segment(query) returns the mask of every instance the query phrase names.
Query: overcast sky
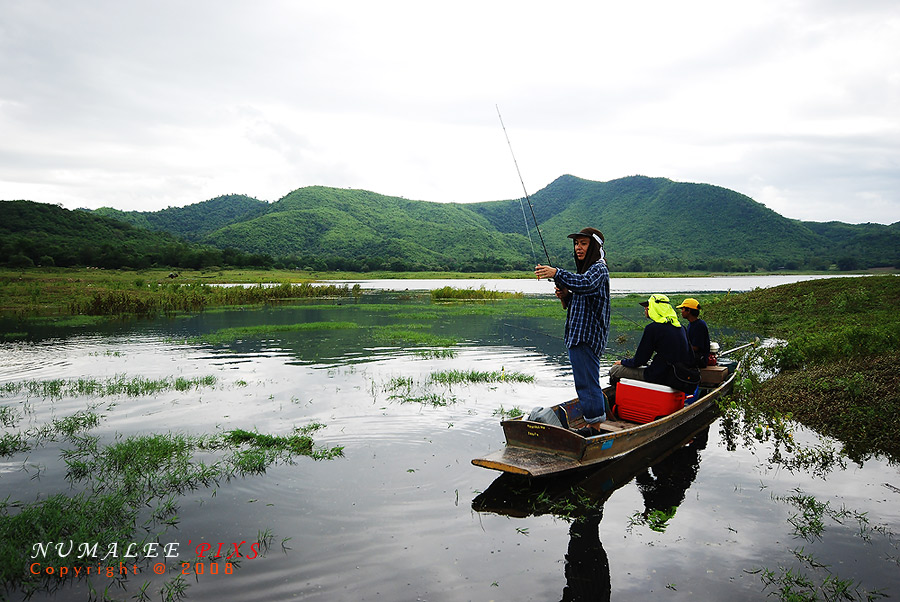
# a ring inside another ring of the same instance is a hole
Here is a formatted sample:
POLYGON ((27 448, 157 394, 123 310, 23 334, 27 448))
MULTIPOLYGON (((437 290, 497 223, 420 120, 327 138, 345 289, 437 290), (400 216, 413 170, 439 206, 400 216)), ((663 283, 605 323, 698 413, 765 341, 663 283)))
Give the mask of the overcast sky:
POLYGON ((354 187, 417 200, 470 202, 520 198, 522 187, 496 111, 499 106, 528 194, 533 194, 564 173, 599 182, 637 174, 718 185, 741 192, 785 216, 809 221, 900 222, 900 2, 893 0, 819 0, 582 2, 261 0, 245 1, 0 0, 0 197, 91 208, 110 206, 125 210, 159 210, 237 192, 272 202, 302 186, 354 187))

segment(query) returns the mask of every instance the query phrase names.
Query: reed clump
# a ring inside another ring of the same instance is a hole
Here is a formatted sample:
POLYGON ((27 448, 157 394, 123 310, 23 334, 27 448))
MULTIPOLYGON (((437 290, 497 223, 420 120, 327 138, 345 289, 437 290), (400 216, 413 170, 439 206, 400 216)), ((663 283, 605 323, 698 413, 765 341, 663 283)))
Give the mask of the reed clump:
POLYGON ((139 376, 131 377, 120 375, 111 378, 103 379, 85 378, 69 379, 29 380, 4 383, 0 388, 0 397, 16 395, 24 393, 28 396, 55 399, 64 397, 125 395, 134 397, 158 394, 173 389, 182 392, 216 385, 217 379, 212 375, 197 377, 184 377, 153 379, 139 376))
POLYGON ((456 288, 449 286, 431 290, 431 298, 435 301, 460 300, 488 300, 511 299, 524 299, 524 294, 519 292, 508 292, 489 290, 483 286, 477 289, 471 288, 456 288))
POLYGON ((299 284, 285 283, 273 286, 215 286, 203 283, 179 284, 172 283, 137 289, 100 290, 72 300, 68 306, 69 313, 91 315, 127 315, 148 316, 186 311, 200 311, 209 307, 267 303, 310 298, 346 297, 360 296, 360 286, 299 284))

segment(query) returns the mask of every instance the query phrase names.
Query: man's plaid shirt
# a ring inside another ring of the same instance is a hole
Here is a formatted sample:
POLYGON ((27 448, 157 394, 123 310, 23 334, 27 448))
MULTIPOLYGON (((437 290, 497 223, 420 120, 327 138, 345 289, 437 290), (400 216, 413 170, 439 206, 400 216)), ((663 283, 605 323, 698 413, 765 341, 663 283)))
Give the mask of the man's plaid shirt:
POLYGON ((591 265, 584 274, 577 274, 558 268, 554 279, 559 287, 568 289, 573 293, 569 303, 565 331, 565 344, 570 348, 581 343, 587 343, 598 356, 602 355, 607 342, 610 320, 610 304, 609 273, 605 262, 601 260, 591 265))

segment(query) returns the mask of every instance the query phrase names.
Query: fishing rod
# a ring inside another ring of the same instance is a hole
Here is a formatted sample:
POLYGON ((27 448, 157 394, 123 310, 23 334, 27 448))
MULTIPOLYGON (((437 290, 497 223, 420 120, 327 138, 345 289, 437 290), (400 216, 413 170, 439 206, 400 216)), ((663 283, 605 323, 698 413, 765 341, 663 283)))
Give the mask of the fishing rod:
POLYGON ((759 337, 756 337, 754 341, 739 346, 720 353, 717 355, 720 357, 730 354, 736 351, 741 350, 748 347, 758 345, 760 341, 759 337))
MULTIPOLYGON (((498 105, 495 105, 502 128, 508 144, 525 197, 531 211, 532 216, 539 238, 547 259, 548 265, 552 265, 552 263, 539 227, 530 198, 528 194, 516 159, 498 105)), ((526 219, 526 230, 528 229, 527 218, 526 219)), ((531 240, 530 232, 528 232, 529 240, 531 240)), ((533 252, 533 241, 532 243, 532 254, 533 252)))

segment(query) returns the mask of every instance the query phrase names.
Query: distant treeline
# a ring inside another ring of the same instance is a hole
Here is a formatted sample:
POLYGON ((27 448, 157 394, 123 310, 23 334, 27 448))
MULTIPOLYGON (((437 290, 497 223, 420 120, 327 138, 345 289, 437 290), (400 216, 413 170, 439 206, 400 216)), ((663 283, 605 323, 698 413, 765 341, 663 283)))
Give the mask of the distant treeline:
POLYGON ((94 215, 84 211, 69 211, 58 206, 22 201, 2 201, 0 205, 3 217, 0 221, 0 264, 13 268, 44 267, 96 267, 105 269, 164 267, 188 269, 199 269, 217 265, 224 267, 274 267, 273 257, 262 254, 188 243, 167 233, 144 230, 114 219, 94 215))
POLYGON ((790 270, 826 271, 900 267, 900 225, 803 222, 786 218, 746 196, 721 187, 637 176, 599 183, 566 175, 531 196, 535 215, 527 216, 519 199, 476 203, 435 203, 382 195, 368 191, 314 186, 299 188, 272 204, 235 193, 192 205, 149 212, 108 209, 70 211, 57 206, 24 201, 0 201, 0 263, 11 267, 48 266, 93 266, 105 268, 170 267, 174 268, 251 267, 329 271, 406 271, 505 272, 530 270, 548 254, 552 265, 573 269, 571 233, 589 225, 604 231, 608 265, 613 272, 746 272, 790 270))

